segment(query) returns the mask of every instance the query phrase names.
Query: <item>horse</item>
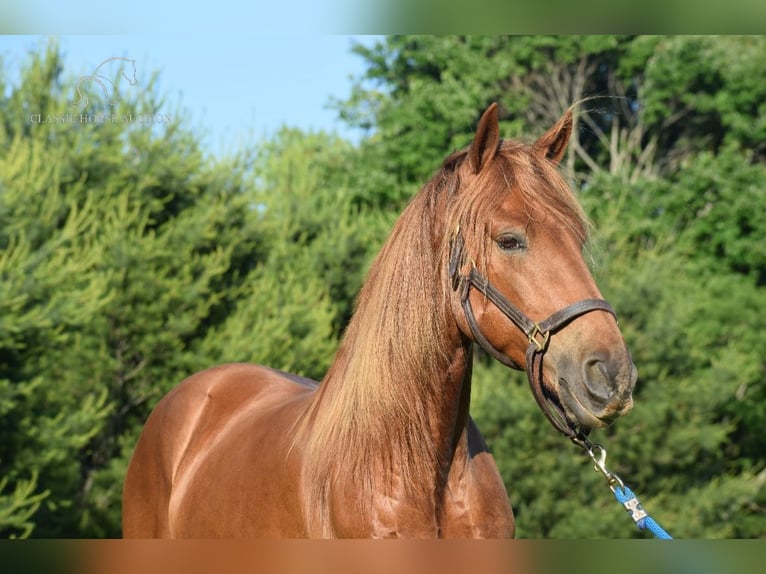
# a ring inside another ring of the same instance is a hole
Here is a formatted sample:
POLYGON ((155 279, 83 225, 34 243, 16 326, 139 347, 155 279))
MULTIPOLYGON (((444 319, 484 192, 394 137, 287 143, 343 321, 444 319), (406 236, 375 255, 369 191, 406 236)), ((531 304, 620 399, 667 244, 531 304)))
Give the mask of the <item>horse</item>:
POLYGON ((127 538, 500 538, 515 536, 515 517, 498 467, 469 411, 474 342, 509 367, 526 370, 534 397, 553 426, 575 442, 629 411, 637 373, 612 309, 601 295, 582 254, 590 224, 558 167, 572 132, 572 108, 535 142, 499 138, 498 104, 492 103, 481 116, 469 147, 448 156, 435 174, 407 204, 369 270, 332 363, 321 383, 267 367, 242 363, 217 366, 190 376, 161 399, 147 420, 130 461, 123 490, 123 536, 127 538))

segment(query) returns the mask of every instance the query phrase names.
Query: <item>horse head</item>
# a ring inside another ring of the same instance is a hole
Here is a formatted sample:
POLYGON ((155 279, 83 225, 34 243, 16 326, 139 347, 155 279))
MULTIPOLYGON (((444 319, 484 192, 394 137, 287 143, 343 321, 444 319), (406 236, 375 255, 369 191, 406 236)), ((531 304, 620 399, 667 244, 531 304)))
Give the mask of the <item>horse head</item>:
POLYGON ((603 300, 582 254, 589 225, 571 190, 557 169, 573 130, 571 109, 535 143, 500 140, 497 106, 493 103, 481 117, 471 146, 445 159, 444 169, 453 173, 454 180, 450 196, 451 214, 445 236, 446 281, 452 285, 451 312, 463 336, 480 344, 484 349, 508 366, 526 369, 537 401, 554 426, 573 439, 586 435, 591 428, 602 427, 630 410, 637 373, 611 307, 603 300))

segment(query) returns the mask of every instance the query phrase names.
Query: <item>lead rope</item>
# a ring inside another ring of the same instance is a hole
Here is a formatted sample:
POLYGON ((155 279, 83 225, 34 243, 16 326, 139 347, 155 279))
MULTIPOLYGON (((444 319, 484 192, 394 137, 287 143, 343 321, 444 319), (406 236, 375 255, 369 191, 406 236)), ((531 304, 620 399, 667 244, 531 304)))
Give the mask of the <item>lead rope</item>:
POLYGON ((601 444, 593 443, 581 435, 572 441, 585 450, 594 463, 594 470, 602 474, 605 478, 609 487, 616 499, 625 509, 640 530, 648 530, 658 539, 673 539, 670 535, 645 511, 637 497, 624 483, 620 477, 609 470, 605 465, 607 453, 605 448, 601 444))

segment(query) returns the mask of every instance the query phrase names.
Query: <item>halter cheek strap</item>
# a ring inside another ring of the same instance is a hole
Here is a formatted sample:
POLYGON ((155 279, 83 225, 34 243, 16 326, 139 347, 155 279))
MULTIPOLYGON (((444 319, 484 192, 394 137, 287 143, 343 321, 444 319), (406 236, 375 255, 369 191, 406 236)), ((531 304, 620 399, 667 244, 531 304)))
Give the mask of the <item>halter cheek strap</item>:
MULTIPOLYGON (((458 229, 451 242, 451 250, 448 270, 453 289, 458 292, 465 317, 475 342, 494 358, 507 366, 519 370, 523 369, 492 344, 483 333, 476 319, 469 296, 471 288, 475 288, 497 307, 510 321, 526 335, 529 345, 526 352, 526 371, 531 390, 540 408, 554 428, 578 444, 585 438, 581 431, 571 427, 564 417, 562 412, 558 412, 546 395, 542 382, 542 364, 543 356, 548 347, 550 336, 578 317, 593 311, 605 311, 616 317, 615 311, 606 301, 599 299, 586 299, 560 309, 541 322, 534 322, 508 300, 473 266, 466 275, 459 272, 464 260, 464 241, 458 229)), ((550 397, 556 401, 558 397, 550 397)))

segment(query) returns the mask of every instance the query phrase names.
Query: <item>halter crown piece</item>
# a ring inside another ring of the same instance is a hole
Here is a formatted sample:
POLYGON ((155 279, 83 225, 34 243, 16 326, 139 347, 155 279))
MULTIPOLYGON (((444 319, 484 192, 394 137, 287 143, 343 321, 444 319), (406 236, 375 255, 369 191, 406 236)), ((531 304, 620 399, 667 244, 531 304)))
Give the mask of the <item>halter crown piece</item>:
POLYGON ((465 245, 459 225, 450 241, 449 274, 453 290, 458 292, 467 322, 475 341, 490 355, 502 363, 516 370, 523 370, 512 359, 493 346, 482 332, 473 311, 469 295, 472 287, 480 292, 490 301, 518 328, 525 334, 529 342, 526 354, 526 371, 531 390, 540 408, 553 427, 580 446, 584 445, 587 438, 583 431, 572 427, 566 420, 563 414, 558 412, 546 397, 542 384, 542 362, 551 336, 578 317, 593 311, 605 311, 616 317, 614 309, 603 299, 586 299, 567 306, 555 312, 543 321, 534 322, 508 300, 472 264, 469 273, 460 272, 465 263, 465 245))

